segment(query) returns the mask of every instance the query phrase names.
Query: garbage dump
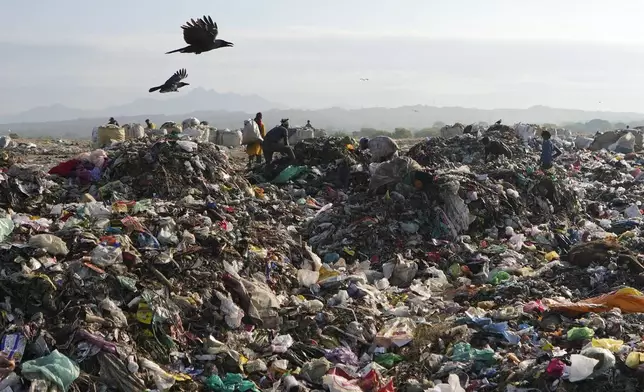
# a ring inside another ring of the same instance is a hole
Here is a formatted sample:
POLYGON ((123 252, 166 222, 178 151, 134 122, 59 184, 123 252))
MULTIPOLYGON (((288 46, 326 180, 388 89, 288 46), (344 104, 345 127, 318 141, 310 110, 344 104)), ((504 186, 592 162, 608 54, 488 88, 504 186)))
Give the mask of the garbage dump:
POLYGON ((597 135, 588 148, 593 151, 596 151, 604 149, 616 152, 626 153, 636 151, 640 151, 643 149, 644 139, 644 135, 641 130, 632 129, 634 130, 629 129, 623 130, 610 131, 597 135))
POLYGON ((0 263, 0 302, 3 331, 0 337, 0 391, 284 391, 327 390, 332 392, 455 391, 638 391, 643 386, 644 241, 641 236, 644 157, 637 153, 567 149, 547 172, 538 168, 539 150, 525 145, 514 128, 496 124, 481 134, 504 142, 513 152, 512 161, 503 157, 484 163, 482 143, 472 134, 426 140, 387 162, 373 164, 352 138, 329 137, 306 140, 294 144, 295 162, 285 158, 247 170, 244 152, 174 137, 144 138, 112 143, 103 150, 69 151, 67 156, 44 168, 37 153, 24 155, 21 162, 0 159, 0 263))

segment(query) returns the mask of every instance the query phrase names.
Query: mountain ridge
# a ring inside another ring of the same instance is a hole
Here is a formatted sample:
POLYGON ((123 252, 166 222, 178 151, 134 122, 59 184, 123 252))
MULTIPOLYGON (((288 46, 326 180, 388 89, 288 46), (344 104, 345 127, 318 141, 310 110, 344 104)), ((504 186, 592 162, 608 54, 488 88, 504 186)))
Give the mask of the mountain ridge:
POLYGON ((82 109, 70 107, 59 103, 46 106, 38 106, 16 114, 0 115, 0 123, 27 123, 50 122, 103 117, 112 117, 135 116, 139 114, 180 114, 196 110, 257 111, 287 107, 282 104, 269 101, 255 94, 246 95, 233 93, 221 93, 211 89, 195 88, 185 94, 163 97, 166 99, 160 99, 151 97, 139 98, 125 104, 111 106, 103 109, 82 109))

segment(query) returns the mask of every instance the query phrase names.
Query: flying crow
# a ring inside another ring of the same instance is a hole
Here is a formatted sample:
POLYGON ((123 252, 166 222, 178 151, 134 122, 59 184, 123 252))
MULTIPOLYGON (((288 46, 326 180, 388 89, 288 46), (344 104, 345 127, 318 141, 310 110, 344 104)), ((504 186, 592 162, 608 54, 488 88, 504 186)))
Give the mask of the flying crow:
POLYGON ((361 81, 366 82, 364 81, 369 81, 369 79, 367 78, 360 78, 361 81))
POLYGON ((224 40, 216 39, 218 34, 218 29, 217 25, 210 16, 205 16, 202 18, 196 20, 192 19, 182 26, 184 40, 188 45, 188 46, 168 52, 165 54, 176 53, 193 53, 198 54, 220 48, 225 47, 232 47, 233 43, 224 40))
POLYGON ((187 78, 187 74, 186 69, 181 69, 176 72, 162 85, 151 88, 149 90, 150 93, 154 92, 158 90, 162 93, 177 92, 179 88, 190 84, 182 81, 183 79, 187 78))

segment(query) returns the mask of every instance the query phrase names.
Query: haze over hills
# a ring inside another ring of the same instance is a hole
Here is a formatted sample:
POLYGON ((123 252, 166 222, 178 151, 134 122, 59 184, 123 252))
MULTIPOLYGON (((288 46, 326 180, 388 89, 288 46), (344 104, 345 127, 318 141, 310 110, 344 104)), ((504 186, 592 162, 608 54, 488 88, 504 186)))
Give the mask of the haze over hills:
POLYGON ((256 95, 243 95, 232 93, 220 93, 213 90, 208 90, 201 88, 195 88, 184 94, 161 95, 157 94, 125 104, 98 110, 90 110, 73 108, 60 104, 38 107, 12 115, 0 116, 0 123, 45 122, 60 121, 84 118, 120 117, 162 113, 168 115, 181 114, 196 111, 214 110, 233 111, 250 111, 265 110, 277 108, 285 108, 285 105, 269 101, 256 95))
POLYGON ((192 116, 205 120, 220 128, 241 128, 244 119, 251 117, 258 111, 263 111, 266 123, 270 126, 278 123, 280 118, 290 118, 293 125, 303 124, 309 119, 315 127, 331 130, 353 131, 366 127, 389 130, 399 127, 418 129, 429 127, 436 122, 452 123, 459 122, 466 124, 481 121, 491 123, 501 119, 507 124, 519 122, 563 124, 601 119, 613 122, 636 123, 640 121, 644 124, 644 114, 631 112, 611 112, 553 108, 544 106, 535 106, 525 109, 495 109, 489 110, 458 107, 440 107, 419 105, 394 108, 377 107, 357 109, 331 108, 314 110, 296 109, 286 109, 285 105, 273 102, 256 95, 223 94, 215 91, 196 88, 186 94, 155 98, 140 99, 130 103, 99 110, 73 109, 60 104, 35 108, 19 114, 0 117, 0 133, 10 130, 23 136, 88 137, 93 127, 104 123, 112 115, 121 123, 142 122, 148 117, 158 124, 168 121, 179 121, 192 116))

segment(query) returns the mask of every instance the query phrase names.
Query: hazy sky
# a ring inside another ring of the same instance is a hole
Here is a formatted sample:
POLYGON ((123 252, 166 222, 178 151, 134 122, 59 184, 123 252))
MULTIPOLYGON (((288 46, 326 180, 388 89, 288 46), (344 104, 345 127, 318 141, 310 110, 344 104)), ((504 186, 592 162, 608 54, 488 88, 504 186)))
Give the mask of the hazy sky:
POLYGON ((146 89, 161 83, 181 66, 188 69, 190 86, 247 94, 255 93, 269 100, 296 107, 322 107, 336 105, 357 107, 417 104, 467 106, 484 108, 523 107, 538 104, 560 107, 644 112, 639 92, 644 82, 644 26, 640 19, 644 12, 644 2, 629 0, 448 0, 316 0, 191 0, 184 2, 165 0, 111 0, 106 2, 73 0, 6 1, 0 13, 0 115, 56 103, 82 108, 102 108, 150 96, 146 89), (186 54, 164 55, 166 51, 185 46, 180 27, 187 19, 208 14, 219 24, 220 38, 234 42, 236 46, 200 55, 186 54))

